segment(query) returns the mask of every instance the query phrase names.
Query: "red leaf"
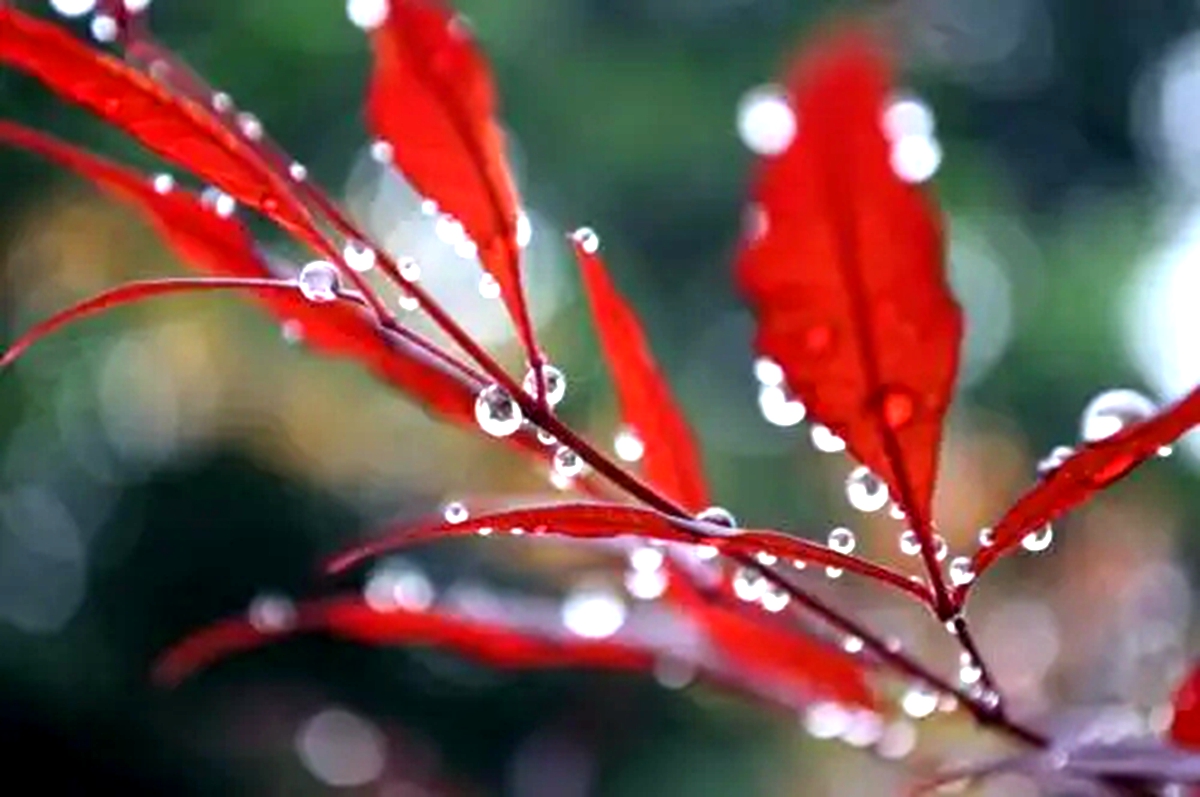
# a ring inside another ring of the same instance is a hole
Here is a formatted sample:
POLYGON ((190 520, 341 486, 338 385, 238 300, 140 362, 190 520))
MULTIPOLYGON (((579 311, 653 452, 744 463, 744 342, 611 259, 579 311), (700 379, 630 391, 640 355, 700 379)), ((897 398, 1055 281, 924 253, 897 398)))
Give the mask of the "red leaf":
POLYGON ((439 0, 390 0, 387 20, 371 32, 374 62, 367 107, 368 123, 373 132, 392 147, 393 161, 419 193, 436 202, 441 211, 454 217, 476 244, 481 263, 495 279, 531 360, 539 359, 523 292, 517 238, 518 200, 505 153, 504 135, 495 119, 496 95, 488 64, 475 45, 466 24, 439 0))
POLYGON ((758 316, 757 348, 782 366, 791 390, 802 399, 814 417, 845 440, 849 453, 884 479, 927 544, 943 421, 955 383, 962 326, 961 313, 945 282, 939 217, 920 189, 901 180, 890 165, 890 145, 880 121, 891 92, 889 69, 873 41, 861 33, 849 33, 823 43, 794 69, 787 82, 788 103, 799 124, 788 149, 764 161, 753 194, 756 217, 741 251, 736 273, 741 289, 758 316))
POLYGON ((693 434, 654 358, 637 317, 614 286, 600 257, 588 249, 595 246, 573 238, 572 242, 604 357, 614 382, 623 422, 638 435, 644 445, 642 468, 650 483, 691 512, 697 512, 710 504, 709 493, 693 434))
POLYGON ((931 600, 927 589, 904 576, 870 562, 803 539, 768 531, 737 531, 699 522, 684 521, 646 509, 617 504, 564 503, 473 515, 460 522, 435 520, 410 525, 336 556, 325 565, 328 573, 340 573, 365 560, 415 544, 445 537, 474 535, 481 529, 490 529, 502 534, 518 528, 531 535, 556 535, 586 539, 609 539, 632 535, 668 542, 710 546, 727 555, 755 556, 766 553, 789 562, 797 560, 821 566, 837 567, 889 585, 926 602, 931 600))
POLYGON ((235 654, 246 652, 293 633, 322 632, 364 644, 396 644, 442 646, 494 666, 530 668, 547 667, 591 667, 627 670, 646 670, 654 664, 652 654, 621 643, 603 640, 541 637, 463 617, 436 612, 393 607, 385 611, 376 610, 356 596, 300 604, 294 625, 283 631, 262 631, 245 618, 223 620, 192 634, 166 652, 155 665, 154 679, 164 685, 175 685, 197 671, 235 654))
MULTIPOLYGON (((257 251, 251 236, 237 220, 221 217, 204 207, 192 193, 178 187, 161 195, 144 176, 39 133, 11 123, 0 122, 0 141, 27 149, 78 173, 141 211, 181 258, 200 270, 216 276, 239 278, 277 278, 257 251)), ((385 334, 365 311, 348 303, 317 305, 307 300, 296 290, 287 292, 272 289, 255 291, 259 299, 281 320, 300 322, 306 343, 326 353, 355 359, 384 379, 454 420, 474 425, 474 398, 480 387, 410 340, 385 334)), ((545 449, 530 437, 530 446, 539 451, 545 449)))
POLYGON ((1143 422, 1129 426, 1116 434, 1081 448, 1012 506, 993 529, 993 544, 976 552, 973 561, 973 572, 980 574, 1005 553, 1017 547, 1026 536, 1123 478, 1144 461, 1156 455, 1159 449, 1172 443, 1200 423, 1200 386, 1184 399, 1143 422))
POLYGON ((320 249, 320 239, 304 206, 290 194, 288 185, 259 159, 252 149, 206 109, 170 91, 145 74, 112 57, 88 48, 60 27, 20 12, 7 4, 0 4, 0 61, 36 78, 59 96, 86 109, 125 132, 162 157, 180 165, 226 191, 237 200, 260 211, 308 243, 320 249))
POLYGON ((1200 750, 1200 668, 1193 667, 1179 686, 1172 699, 1173 714, 1169 732, 1170 739, 1181 747, 1194 750, 1200 750))

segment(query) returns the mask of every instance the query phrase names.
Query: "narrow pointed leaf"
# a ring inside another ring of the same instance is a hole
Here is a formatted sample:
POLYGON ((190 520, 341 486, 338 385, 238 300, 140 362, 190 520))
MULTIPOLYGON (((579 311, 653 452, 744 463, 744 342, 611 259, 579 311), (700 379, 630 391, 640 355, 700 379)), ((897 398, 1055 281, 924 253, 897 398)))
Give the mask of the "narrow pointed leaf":
POLYGON ((691 512, 700 511, 710 503, 700 455, 691 430, 656 362, 637 316, 616 289, 601 258, 580 241, 572 239, 573 246, 603 355, 614 383, 623 423, 637 434, 644 445, 642 469, 650 483, 691 512))
POLYGON ((377 137, 391 146, 393 162, 417 190, 460 223, 476 245, 481 263, 498 282, 503 299, 532 360, 538 356, 522 286, 518 240, 518 199, 505 152, 504 136, 496 119, 497 99, 488 63, 473 40, 468 25, 440 0, 390 0, 387 19, 370 33, 374 60, 367 105, 368 125, 377 137))
POLYGON ((1183 399, 1143 422, 1132 425, 1112 436, 1082 447, 1015 503, 993 528, 994 543, 976 552, 973 563, 974 572, 981 573, 1006 553, 1018 547, 1024 538, 1126 476, 1143 462, 1155 456, 1162 447, 1170 445, 1200 423, 1200 386, 1183 399))
POLYGON ((125 132, 157 154, 221 188, 240 202, 256 209, 313 246, 320 246, 319 238, 303 205, 293 198, 282 178, 266 166, 246 143, 205 108, 168 90, 149 76, 111 56, 88 47, 60 27, 19 11, 8 4, 0 4, 0 62, 34 77, 62 98, 84 108, 125 132))
POLYGON ((1176 690, 1172 698, 1171 704, 1173 711, 1168 735, 1173 742, 1184 748, 1191 750, 1200 750, 1200 667, 1193 666, 1176 690))
POLYGON ((582 539, 602 540, 631 535, 667 542, 709 546, 726 555, 756 556, 766 553, 789 563, 797 560, 814 565, 841 568, 892 587, 926 602, 931 599, 925 588, 902 575, 873 563, 803 539, 769 531, 733 531, 716 525, 681 520, 646 509, 626 505, 590 503, 564 503, 472 515, 460 522, 437 520, 413 524, 351 549, 329 560, 325 569, 330 573, 342 572, 364 561, 408 546, 446 537, 477 535, 481 529, 490 530, 502 536, 518 528, 525 534, 560 536, 582 539))
POLYGON ((790 389, 805 403, 814 419, 844 439, 850 453, 886 481, 918 532, 927 540, 943 423, 956 378, 962 326, 961 313, 946 283, 939 215, 920 188, 900 180, 890 163, 891 146, 881 120, 892 91, 889 70, 876 44, 863 33, 844 33, 820 44, 794 68, 786 83, 788 105, 796 121, 796 134, 783 152, 764 158, 753 192, 750 221, 737 266, 737 281, 758 319, 757 349, 783 366, 790 389))

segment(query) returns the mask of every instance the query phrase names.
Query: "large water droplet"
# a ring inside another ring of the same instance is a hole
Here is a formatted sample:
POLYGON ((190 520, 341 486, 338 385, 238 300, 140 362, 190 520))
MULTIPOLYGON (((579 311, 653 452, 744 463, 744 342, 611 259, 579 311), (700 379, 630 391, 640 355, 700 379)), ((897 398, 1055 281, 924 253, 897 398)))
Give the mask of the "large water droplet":
MULTIPOLYGON (((540 367, 546 392, 545 399, 551 407, 558 405, 563 399, 567 390, 567 381, 563 372, 553 364, 545 363, 540 367)), ((525 375, 522 385, 525 392, 531 396, 537 396, 537 373, 531 368, 525 375)))
POLYGON ((797 119, 783 88, 775 85, 765 85, 753 88, 746 92, 739 101, 737 109, 737 127, 740 138, 745 146, 755 154, 769 156, 781 154, 789 147, 797 132, 797 119))
POLYGON ((1155 414, 1157 407, 1149 398, 1139 392, 1128 389, 1115 389, 1102 392, 1090 401, 1084 410, 1081 419, 1080 438, 1085 442, 1093 442, 1103 439, 1119 432, 1128 426, 1146 419, 1155 414))
POLYGON ((889 499, 889 491, 886 484, 865 466, 858 466, 848 476, 846 482, 846 497, 852 507, 862 512, 868 513, 877 511, 886 505, 889 499))
POLYGON ((70 18, 82 16, 92 12, 96 6, 96 0, 50 0, 51 8, 57 13, 62 16, 70 18))
POLYGON ((626 462, 636 462, 641 460, 645 453, 645 444, 635 430, 627 427, 618 431, 614 438, 614 450, 618 458, 626 462))
POLYGON ((856 538, 854 534, 849 528, 839 527, 830 531, 828 537, 828 547, 834 551, 844 554, 850 554, 856 548, 856 538))
POLYGON ((600 241, 598 236, 592 228, 588 227, 580 227, 571 234, 573 239, 585 253, 594 254, 599 251, 600 241))
POLYGON ((1028 534, 1022 539, 1021 545, 1026 551, 1035 552, 1043 552, 1049 548, 1053 539, 1053 528, 1050 524, 1046 524, 1042 529, 1028 534))
POLYGON ((807 410, 803 403, 790 397, 783 386, 760 385, 758 400, 761 414, 767 422, 775 426, 785 428, 797 425, 806 418, 807 410))
POLYGON ((811 428, 810 433, 812 444, 819 451, 825 453, 837 453, 845 450, 846 446, 844 440, 827 427, 821 424, 814 424, 811 428))
POLYGON ((476 399, 475 414, 477 422, 483 431, 495 437, 509 437, 521 428, 523 420, 523 414, 519 405, 503 389, 496 385, 490 385, 481 390, 476 399))
POLYGON ((296 605, 287 597, 279 594, 267 593, 255 597, 250 604, 247 613, 247 618, 251 626, 261 633, 280 633, 290 630, 294 627, 297 617, 296 605))
POLYGON ((323 260, 315 260, 306 264, 301 270, 298 277, 298 286, 303 296, 308 300, 315 303, 325 303, 334 301, 337 297, 338 281, 338 273, 336 268, 333 264, 323 260))
POLYGON ((915 556, 919 554, 921 549, 919 538, 915 531, 910 529, 902 532, 899 538, 899 547, 902 554, 908 556, 915 556))
POLYGON ((346 14, 351 23, 360 29, 369 31, 379 27, 386 21, 389 10, 389 0, 346 0, 346 14))
POLYGON ((972 568, 971 560, 967 557, 963 556, 953 558, 950 562, 948 570, 951 582, 956 586, 964 586, 972 582, 975 578, 975 574, 972 568))
POLYGON ((732 529, 737 527, 737 521, 733 514, 728 510, 723 507, 717 506, 710 506, 700 512, 696 515, 696 519, 703 522, 732 529))

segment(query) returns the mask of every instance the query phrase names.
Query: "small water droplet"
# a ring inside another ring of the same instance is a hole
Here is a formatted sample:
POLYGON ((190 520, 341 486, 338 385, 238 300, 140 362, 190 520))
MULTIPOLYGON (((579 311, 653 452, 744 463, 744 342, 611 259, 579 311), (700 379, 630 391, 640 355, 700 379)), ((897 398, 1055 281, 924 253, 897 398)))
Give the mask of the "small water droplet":
POLYGON ((175 188, 175 178, 170 173, 159 173, 154 176, 152 183, 153 188, 156 193, 163 195, 170 193, 175 188))
POLYGON ((852 654, 860 653, 864 648, 864 643, 862 639, 856 636, 846 636, 842 643, 842 647, 845 652, 852 654))
POLYGON ((91 20, 90 27, 90 31, 93 37, 97 42, 104 43, 109 43, 115 41, 119 32, 119 26, 117 20, 111 16, 106 14, 98 14, 91 20))
POLYGON ((1073 455, 1074 449, 1067 446, 1055 446, 1045 457, 1038 461, 1036 468, 1036 473, 1039 479, 1044 478, 1059 468, 1068 459, 1073 455))
POLYGON ((598 236, 592 228, 588 227, 580 227, 572 233, 572 238, 579 246, 582 251, 589 254, 594 254, 599 251, 600 241, 598 236))
POLYGON ((306 180, 308 175, 307 167, 298 162, 292 162, 289 166, 288 172, 291 179, 297 182, 302 182, 306 180))
POLYGON ((792 564, 793 568, 799 571, 805 570, 807 568, 807 564, 804 560, 798 559, 793 559, 792 564))
POLYGON ((1172 456, 1174 451, 1174 447, 1170 445, 1162 445, 1157 450, 1157 456, 1161 458, 1168 458, 1172 456))
POLYGON ((232 110, 234 104, 231 96, 224 92, 215 92, 211 99, 211 105, 214 111, 218 113, 226 113, 232 110))
POLYGON ((243 135, 248 139, 252 141, 257 141, 261 139, 263 134, 263 128, 260 120, 254 115, 248 112, 243 112, 238 114, 237 119, 237 124, 243 135))
POLYGON ((777 584, 768 582, 765 586, 759 600, 760 605, 767 611, 773 613, 777 613, 783 611, 788 605, 790 601, 790 596, 787 591, 777 584))
POLYGON ((786 389, 781 386, 764 385, 760 385, 758 396, 759 409, 764 419, 769 423, 777 427, 786 428, 797 425, 806 418, 807 410, 803 403, 790 397, 786 389))
POLYGON ((947 541, 941 536, 935 534, 933 537, 933 541, 935 549, 935 556, 938 562, 944 561, 948 555, 949 549, 947 541))
POLYGON ((413 295, 401 293, 397 300, 397 304, 402 311, 411 312, 416 311, 420 306, 417 298, 413 295))
POLYGON ((50 0, 51 8, 59 15, 69 18, 80 17, 92 12, 96 6, 96 0, 50 0))
POLYGON ((889 517, 896 520, 905 520, 907 516, 902 506, 897 503, 893 503, 889 509, 888 512, 889 517))
MULTIPOLYGON (((541 371, 546 393, 545 395, 546 401, 551 407, 557 406, 564 399, 567 389, 567 381, 563 372, 555 366, 549 363, 542 363, 541 371)), ((537 383, 537 374, 533 369, 529 369, 523 379, 522 386, 525 392, 531 396, 536 396, 538 388, 537 383)))
POLYGON ((1092 399, 1085 408, 1081 416, 1080 438, 1085 442, 1096 442, 1119 432, 1131 425, 1145 420, 1157 412, 1157 405, 1142 393, 1128 389, 1114 389, 1102 392, 1092 399))
POLYGON ((425 573, 412 564, 402 559, 391 559, 380 563, 369 576, 363 588, 364 601, 377 612, 424 611, 432 606, 436 597, 433 584, 425 573))
POLYGON ((483 537, 491 536, 495 531, 494 527, 485 526, 479 527, 476 531, 477 535, 483 537))
POLYGON ((403 281, 410 283, 417 282, 421 279, 421 269, 420 264, 414 259, 409 257, 405 257, 398 260, 397 265, 397 271, 403 281))
POLYGON ((839 579, 844 573, 844 569, 830 566, 825 568, 825 574, 828 579, 839 579))
POLYGON ((956 586, 964 586, 974 581, 975 575, 971 561, 968 557, 962 556, 953 558, 950 562, 948 570, 951 582, 956 586))
POLYGON ((647 545, 636 548, 629 553, 629 562, 631 567, 636 570, 657 570, 662 567, 665 561, 665 555, 661 549, 647 545))
POLYGON ((668 585, 668 575, 664 569, 642 569, 632 568, 625 573, 624 581, 626 590, 632 597, 642 600, 653 600, 662 596, 665 592, 668 585))
POLYGON ((630 427, 624 427, 615 435, 613 444, 614 450, 618 458, 626 462, 636 462, 641 460, 645 453, 645 444, 637 433, 630 427))
POLYGON ((969 660, 960 664, 958 677, 961 684, 968 686, 978 683, 982 676, 982 670, 969 660))
POLYGON ((766 551, 760 551, 755 554, 756 561, 765 566, 772 566, 778 562, 778 557, 775 555, 766 551))
POLYGON ((481 429, 486 433, 495 437, 508 437, 519 430, 523 421, 523 413, 516 401, 497 385, 489 385, 481 390, 476 399, 475 406, 475 417, 481 429))
POLYGON ((390 165, 394 157, 394 148, 389 142, 382 140, 374 140, 370 147, 370 157, 377 163, 384 165, 390 165))
POLYGON ((849 554, 853 552, 856 546, 856 538, 854 533, 849 528, 839 527, 830 531, 828 535, 828 547, 834 551, 844 554, 849 554))
POLYGON ((365 31, 370 31, 379 27, 386 21, 389 11, 389 0, 346 0, 346 15, 353 26, 365 31))
POLYGON ((251 602, 247 612, 247 617, 251 626, 260 633, 278 633, 288 631, 294 627, 297 617, 297 611, 294 603, 285 596, 271 593, 257 596, 251 602))
POLYGON ((556 436, 546 430, 539 428, 536 433, 536 437, 541 444, 547 446, 556 445, 558 441, 556 436))
POLYGON ((932 178, 937 171, 943 158, 943 151, 936 137, 925 135, 905 135, 893 141, 890 154, 890 164, 894 172, 900 179, 910 183, 923 183, 932 178))
POLYGON ((377 256, 374 250, 361 241, 351 240, 346 242, 342 254, 345 263, 353 270, 360 273, 367 272, 375 267, 377 256))
POLYGON ((518 214, 515 227, 515 237, 518 247, 524 249, 528 247, 532 241, 533 229, 531 220, 528 214, 522 209, 518 214))
POLYGON ((697 514, 695 518, 699 521, 731 529, 737 527, 737 521, 733 514, 723 507, 717 506, 710 506, 697 514))
POLYGON ((901 707, 906 714, 915 719, 925 718, 933 714, 938 704, 938 693, 922 685, 914 685, 907 690, 901 700, 901 707))
POLYGON ((306 264, 301 270, 298 277, 298 287, 302 294, 308 301, 316 303, 326 303, 336 300, 338 287, 338 273, 336 268, 333 264, 323 260, 315 260, 306 264))
POLYGON ((488 300, 494 300, 500 297, 501 293, 501 289, 500 284, 492 274, 486 273, 480 276, 478 287, 478 291, 481 297, 488 300))
POLYGON ((783 385, 785 375, 781 366, 774 360, 764 357, 759 357, 754 361, 753 368, 754 376, 760 385, 768 387, 779 387, 783 385))
POLYGON ((980 529, 978 535, 978 539, 980 546, 985 548, 990 547, 995 544, 995 535, 994 530, 990 527, 985 527, 980 529))
POLYGON ((1022 540, 1021 546, 1027 551, 1036 553, 1046 551, 1050 546, 1053 539, 1053 528, 1051 524, 1046 524, 1043 528, 1039 530, 1026 535, 1022 540))
POLYGON ((579 476, 585 468, 585 464, 582 458, 571 448, 564 446, 559 446, 553 454, 553 467, 555 472, 561 476, 570 479, 579 476))
POLYGON ((899 547, 902 554, 908 556, 915 556, 919 554, 921 549, 919 538, 915 531, 910 529, 902 532, 899 538, 899 547))
POLYGON ((446 522, 454 524, 458 524, 466 521, 469 517, 469 509, 461 502, 455 501, 446 505, 443 511, 443 515, 446 522))
POLYGON ((844 440, 827 427, 822 424, 814 424, 811 428, 810 433, 812 444, 819 451, 823 453, 837 453, 845 450, 846 446, 844 440))
POLYGON ((933 136, 935 132, 935 121, 933 113, 929 106, 919 98, 911 96, 902 96, 894 99, 883 112, 882 124, 885 134, 893 142, 908 136, 933 136))
POLYGON ((765 592, 769 582, 755 568, 739 567, 735 572, 731 583, 735 595, 740 599, 747 602, 757 602, 765 592))
POLYGON ((845 487, 847 500, 854 509, 866 513, 877 511, 887 504, 889 497, 889 491, 886 484, 865 466, 858 466, 848 475, 845 487))

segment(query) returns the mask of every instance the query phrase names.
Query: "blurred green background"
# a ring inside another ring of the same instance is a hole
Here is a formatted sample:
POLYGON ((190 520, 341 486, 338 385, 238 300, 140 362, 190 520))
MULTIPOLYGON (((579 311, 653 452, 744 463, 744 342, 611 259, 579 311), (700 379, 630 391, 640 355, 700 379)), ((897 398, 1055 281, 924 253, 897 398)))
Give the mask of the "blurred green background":
MULTIPOLYGON (((513 795, 870 795, 897 789, 902 770, 836 743, 809 738, 802 724, 701 687, 671 691, 649 679, 581 673, 497 674, 441 654, 299 639, 226 663, 171 692, 152 689, 146 675, 156 652, 203 623, 241 611, 259 593, 314 594, 314 563, 389 518, 424 512, 447 500, 543 486, 539 475, 488 443, 436 424, 348 364, 327 362, 285 343, 272 321, 233 298, 217 297, 125 309, 48 341, 0 379, 0 742, 7 775, 27 772, 43 791, 198 794, 513 795), (303 756, 303 740, 333 725, 385 760, 380 776, 344 787, 303 756)), ((760 416, 751 369, 751 321, 731 287, 731 266, 753 156, 739 138, 739 101, 772 78, 818 22, 845 12, 881 16, 904 42, 903 82, 933 107, 945 160, 933 183, 947 214, 953 280, 970 318, 965 373, 944 456, 938 522, 957 554, 1034 479, 1034 464, 1055 445, 1076 443, 1083 406, 1105 388, 1130 387, 1167 402, 1200 380, 1200 138, 1200 16, 1191 0, 912 0, 890 3, 723 0, 460 0, 494 66, 533 233, 528 262, 544 344, 570 381, 564 415, 602 441, 611 438, 615 412, 561 234, 583 223, 597 228, 618 284, 642 313, 652 342, 697 430, 717 497, 745 523, 811 532, 847 523, 859 532, 860 551, 902 567, 895 521, 857 516, 844 502, 845 457, 814 452, 805 426, 777 429, 760 416)), ((1141 733, 1162 728, 1164 699, 1187 658, 1200 512, 1195 444, 1147 468, 1059 526, 1049 553, 1017 557, 989 575, 974 610, 981 641, 1019 711, 1044 724, 1076 722, 1064 706, 1141 733)), ((368 159, 361 112, 368 51, 339 0, 155 0, 153 24, 161 39, 239 103, 381 238, 422 258, 430 288, 512 361, 514 352, 496 309, 475 295, 476 268, 447 252, 407 188, 368 159)), ((21 154, 0 151, 0 271, 6 339, 68 302, 131 276, 183 272, 138 220, 85 185, 21 154)), ((495 553, 478 545, 433 546, 412 555, 438 585, 484 567, 513 584, 561 584, 602 565, 532 542, 495 553)), ((121 137, 10 72, 0 72, 2 113, 147 168, 161 168, 121 137)), ((956 659, 937 627, 840 581, 828 591, 953 673, 956 659)), ((923 719, 911 764, 980 749, 961 719, 923 719)), ((986 793, 1024 795, 1027 784, 1006 783, 986 793)))

